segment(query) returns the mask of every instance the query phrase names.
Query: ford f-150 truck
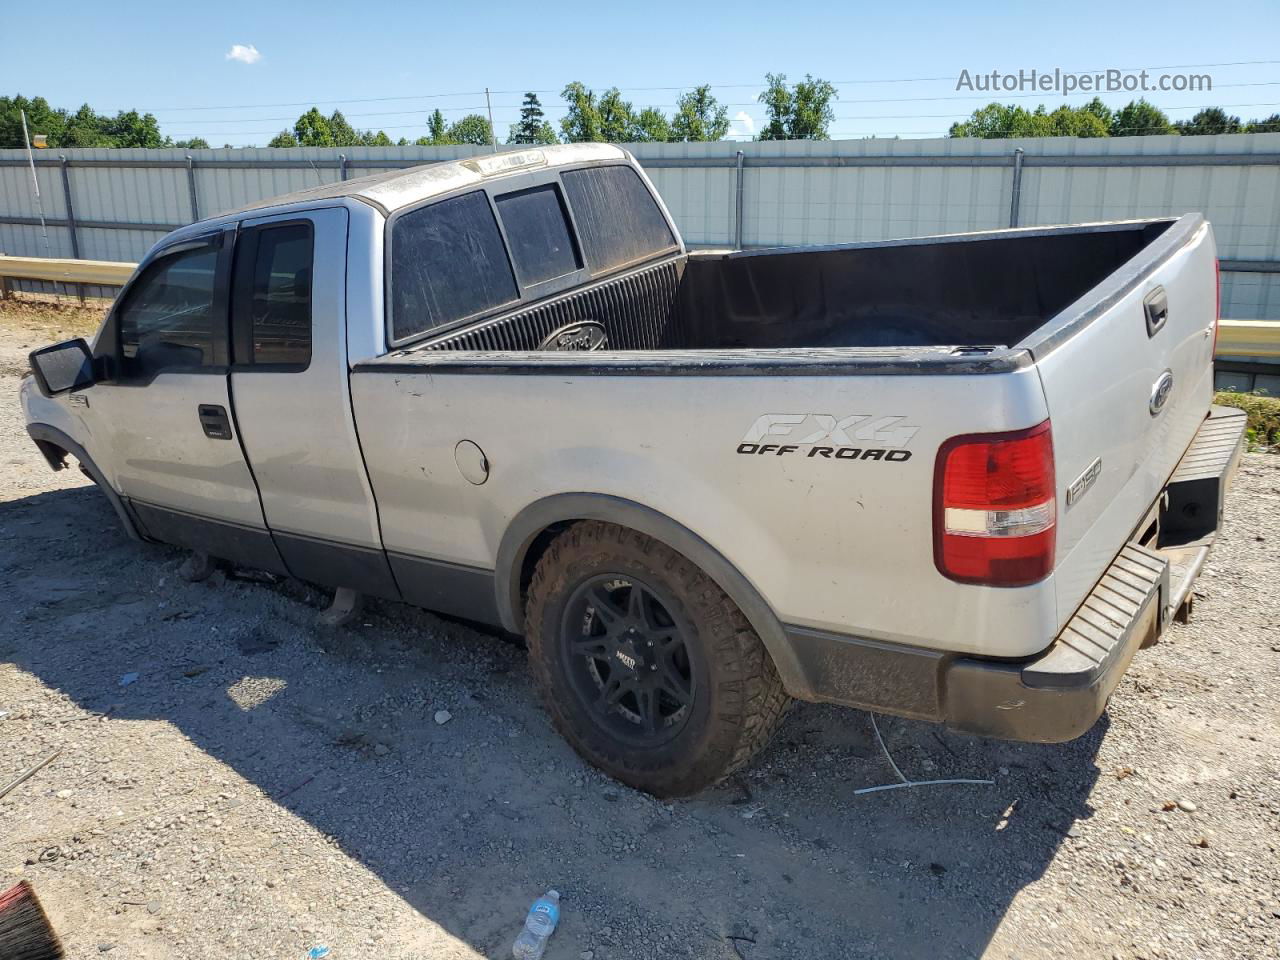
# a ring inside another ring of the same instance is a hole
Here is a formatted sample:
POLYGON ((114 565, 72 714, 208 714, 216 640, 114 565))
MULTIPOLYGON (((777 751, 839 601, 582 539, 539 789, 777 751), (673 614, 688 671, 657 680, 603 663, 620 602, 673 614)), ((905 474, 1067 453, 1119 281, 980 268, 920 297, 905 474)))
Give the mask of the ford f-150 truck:
POLYGON ((627 783, 663 796, 694 793, 737 769, 768 739, 793 697, 936 721, 973 734, 1042 742, 1070 740, 1092 727, 1133 656, 1186 611, 1242 447, 1242 416, 1210 405, 1218 294, 1213 231, 1199 216, 753 251, 689 252, 641 167, 621 148, 595 143, 497 154, 329 184, 182 227, 156 244, 119 296, 92 344, 76 340, 35 351, 21 392, 29 433, 55 470, 73 456, 107 496, 128 534, 347 591, 407 602, 525 635, 534 676, 556 726, 588 760, 627 783))

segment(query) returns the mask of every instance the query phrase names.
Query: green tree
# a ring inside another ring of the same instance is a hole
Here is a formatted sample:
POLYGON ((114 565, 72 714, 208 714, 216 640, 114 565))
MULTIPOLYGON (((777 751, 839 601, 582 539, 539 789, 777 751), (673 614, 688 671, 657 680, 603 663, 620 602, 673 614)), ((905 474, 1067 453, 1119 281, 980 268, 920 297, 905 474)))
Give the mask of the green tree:
POLYGON ((1245 127, 1243 132, 1252 133, 1280 132, 1280 113, 1276 113, 1262 120, 1250 121, 1245 127))
POLYGON ((284 130, 279 133, 268 143, 268 147, 275 148, 297 147, 299 143, 297 138, 293 132, 288 130, 284 130))
POLYGON ((983 107, 975 109, 967 120, 953 123, 947 135, 956 138, 999 138, 1020 135, 1014 132, 1022 126, 1029 124, 1030 114, 1024 109, 1013 104, 1005 105, 993 102, 983 107))
POLYGON ((677 100, 677 109, 671 124, 673 141, 715 141, 723 138, 730 126, 727 107, 721 106, 711 93, 709 85, 700 85, 690 92, 681 95, 677 100))
POLYGON ((436 109, 430 116, 428 120, 428 134, 424 137, 419 138, 415 141, 416 145, 425 146, 433 146, 452 145, 458 142, 451 139, 444 116, 440 110, 436 109))
POLYGON ((605 139, 601 131, 602 119, 596 101, 594 93, 577 80, 567 84, 560 96, 568 103, 568 111, 560 122, 563 139, 567 143, 599 142, 605 139))
POLYGON ((362 144, 362 136, 353 128, 340 111, 335 110, 328 119, 331 143, 327 145, 342 147, 356 146, 362 144))
MULTIPOLYGON (((21 112, 26 111, 29 132, 32 136, 42 134, 48 137, 49 146, 63 146, 68 117, 66 110, 54 110, 43 97, 27 98, 19 94, 12 97, 0 97, 0 148, 21 148, 25 146, 22 128, 21 112)), ((85 145, 110 145, 105 143, 93 143, 85 145)), ((86 105, 83 109, 93 113, 86 105)))
POLYGON ((1053 126, 1051 136, 1096 137, 1109 137, 1108 127, 1101 117, 1087 106, 1075 108, 1063 105, 1047 116, 1053 126))
POLYGON ((117 144, 104 132, 103 121, 88 104, 83 104, 75 113, 68 116, 57 144, 50 144, 62 147, 111 147, 117 144))
POLYGON ((547 121, 539 99, 535 92, 527 92, 522 105, 519 123, 511 126, 507 144, 553 144, 559 142, 554 130, 547 121))
POLYGON ((181 140, 173 143, 174 148, 193 149, 210 149, 210 144, 204 139, 199 137, 195 137, 188 140, 181 140))
POLYGON ((792 88, 787 84, 785 74, 768 73, 766 77, 766 88, 757 98, 766 110, 766 122, 758 136, 758 140, 829 139, 829 124, 835 119, 831 101, 837 97, 837 91, 831 83, 808 74, 792 88))
POLYGON ((1096 116, 1102 123, 1104 128, 1109 130, 1114 119, 1113 111, 1102 102, 1101 99, 1095 96, 1092 100, 1087 103, 1080 109, 1096 116))
POLYGON ((23 148, 22 113, 26 112, 29 134, 33 137, 43 134, 49 147, 162 147, 171 145, 171 141, 162 135, 156 118, 151 114, 143 114, 135 110, 121 111, 113 117, 98 114, 86 103, 73 114, 64 109, 54 109, 43 97, 29 98, 17 95, 13 97, 0 97, 0 147, 23 148))
POLYGON ((673 136, 670 121, 661 111, 653 107, 646 107, 635 118, 630 137, 633 142, 670 142, 673 136))
POLYGON ((114 146, 156 148, 168 145, 167 139, 161 135, 157 119, 152 114, 140 114, 135 110, 119 112, 114 118, 103 120, 103 132, 114 141, 114 146))
POLYGON ((1181 135, 1211 135, 1240 133, 1242 129, 1240 118, 1228 115, 1222 108, 1212 107, 1199 110, 1189 121, 1178 121, 1174 126, 1181 135))
POLYGON ((600 98, 597 108, 600 120, 600 136, 602 140, 613 143, 623 143, 632 141, 636 120, 631 103, 623 100, 620 91, 615 87, 605 92, 600 98))
POLYGON ((299 117, 294 126, 294 132, 298 145, 306 147, 327 147, 335 145, 333 134, 328 118, 324 117, 317 108, 313 107, 299 117))
POLYGON ((371 131, 365 131, 361 136, 361 145, 368 146, 391 146, 395 145, 389 136, 383 131, 378 131, 376 134, 371 131))
POLYGON ((447 133, 449 142, 458 144, 489 145, 492 141, 492 129, 487 119, 479 114, 469 114, 449 126, 447 133))
POLYGON ((1109 125, 1109 134, 1114 137, 1125 136, 1167 135, 1178 132, 1166 114, 1143 98, 1129 103, 1115 112, 1109 125))
POLYGON ((786 75, 769 73, 766 76, 767 89, 758 96, 758 101, 765 106, 767 121, 757 137, 761 140, 788 140, 788 123, 792 115, 793 103, 792 91, 786 82, 786 75))
POLYGON ((830 82, 806 74, 805 80, 796 83, 792 95, 792 107, 787 126, 788 139, 829 140, 828 128, 835 116, 830 102, 838 96, 836 90, 830 82))
POLYGON ((1099 137, 1108 135, 1107 127, 1094 109, 1087 105, 1080 107, 1061 106, 1049 114, 1043 104, 1031 110, 1012 104, 991 103, 974 111, 966 121, 954 123, 949 132, 950 137, 1005 138, 1049 137, 1060 136, 1099 137))

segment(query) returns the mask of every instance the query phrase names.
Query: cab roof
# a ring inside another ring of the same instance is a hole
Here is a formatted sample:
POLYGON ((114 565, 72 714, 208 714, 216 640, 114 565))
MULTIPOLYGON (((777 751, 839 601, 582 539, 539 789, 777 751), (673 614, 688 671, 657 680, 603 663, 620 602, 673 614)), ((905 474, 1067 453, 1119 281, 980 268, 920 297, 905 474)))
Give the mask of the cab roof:
POLYGON ((482 183, 495 177, 588 162, 627 160, 631 157, 625 150, 606 143, 584 143, 567 145, 532 147, 400 169, 323 185, 263 200, 220 216, 237 215, 270 207, 327 199, 355 198, 371 204, 388 214, 396 210, 469 185, 482 183))

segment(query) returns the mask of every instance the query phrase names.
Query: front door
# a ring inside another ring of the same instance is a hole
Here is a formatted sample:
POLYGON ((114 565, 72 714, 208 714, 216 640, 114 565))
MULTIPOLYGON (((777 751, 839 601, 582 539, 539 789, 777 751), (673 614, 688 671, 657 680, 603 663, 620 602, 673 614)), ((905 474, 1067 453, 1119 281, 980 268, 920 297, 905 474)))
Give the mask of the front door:
POLYGON ((175 244, 154 257, 117 303, 98 349, 113 356, 113 378, 89 390, 90 451, 106 444, 108 452, 94 458, 109 465, 108 481, 127 499, 148 536, 261 568, 284 570, 265 525, 258 492, 241 444, 229 390, 228 291, 234 232, 219 230, 199 239, 175 244))

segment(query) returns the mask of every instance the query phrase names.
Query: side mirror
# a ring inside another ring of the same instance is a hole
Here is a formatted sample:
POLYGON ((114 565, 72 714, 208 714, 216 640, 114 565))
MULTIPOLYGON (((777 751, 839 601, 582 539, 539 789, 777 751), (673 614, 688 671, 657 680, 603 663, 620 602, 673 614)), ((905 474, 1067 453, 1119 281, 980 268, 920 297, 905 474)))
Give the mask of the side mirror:
POLYGON ((71 340, 39 349, 29 354, 29 361, 39 388, 44 396, 50 397, 73 390, 87 388, 96 382, 92 352, 83 337, 71 340))

